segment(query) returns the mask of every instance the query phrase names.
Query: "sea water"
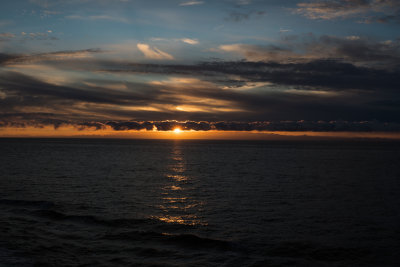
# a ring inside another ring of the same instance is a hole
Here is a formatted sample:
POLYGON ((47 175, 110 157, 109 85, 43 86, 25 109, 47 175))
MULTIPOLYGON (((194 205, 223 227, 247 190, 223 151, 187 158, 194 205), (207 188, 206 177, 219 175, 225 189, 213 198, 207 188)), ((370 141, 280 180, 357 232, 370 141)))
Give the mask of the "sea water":
POLYGON ((400 245, 400 144, 396 142, 374 141, 227 141, 71 139, 0 139, 0 266, 399 266, 400 245))

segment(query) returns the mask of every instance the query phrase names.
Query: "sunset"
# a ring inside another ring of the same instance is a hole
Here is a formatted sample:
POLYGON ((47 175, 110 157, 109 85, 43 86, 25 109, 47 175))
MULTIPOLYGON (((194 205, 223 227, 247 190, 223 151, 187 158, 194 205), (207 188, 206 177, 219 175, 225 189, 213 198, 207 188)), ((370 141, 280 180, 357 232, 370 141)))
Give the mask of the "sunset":
MULTIPOLYGON (((211 1, 145 1, 113 0, 91 1, 29 0, 23 1, 2 1, 0 31, 0 136, 16 136, 47 135, 37 129, 50 126, 54 128, 53 136, 58 136, 63 128, 71 126, 82 132, 93 129, 98 130, 109 127, 114 131, 138 129, 128 125, 168 121, 189 122, 194 125, 191 129, 197 131, 209 130, 201 124, 230 123, 266 123, 277 124, 290 122, 299 126, 289 131, 319 131, 318 122, 329 124, 325 131, 388 132, 400 132, 398 64, 400 54, 399 49, 397 14, 400 8, 396 1, 237 1, 233 0, 211 1), (348 127, 339 128, 344 122, 348 127)), ((157 126, 158 131, 170 130, 157 126)), ((238 131, 249 131, 238 126, 238 131)), ((155 129, 143 126, 149 132, 155 129)))
POLYGON ((400 1, 394 0, 50 0, 2 0, 0 7, 0 266, 348 266, 398 266, 399 177, 400 141, 400 1))

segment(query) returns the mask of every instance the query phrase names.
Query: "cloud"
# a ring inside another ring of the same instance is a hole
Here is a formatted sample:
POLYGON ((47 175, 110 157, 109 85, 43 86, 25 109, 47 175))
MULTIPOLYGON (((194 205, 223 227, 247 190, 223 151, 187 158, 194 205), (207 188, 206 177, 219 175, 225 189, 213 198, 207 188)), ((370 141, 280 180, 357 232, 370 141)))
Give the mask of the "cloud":
POLYGON ((102 20, 119 22, 124 23, 130 23, 130 21, 128 19, 118 16, 119 17, 115 16, 106 15, 102 14, 104 15, 93 15, 89 16, 73 15, 66 16, 65 18, 69 19, 80 20, 86 20, 95 21, 102 20))
POLYGON ((186 1, 188 2, 183 2, 178 5, 180 6, 187 6, 200 5, 204 4, 204 1, 186 1))
POLYGON ((252 3, 252 0, 237 0, 236 4, 239 5, 248 5, 252 3))
MULTIPOLYGON (((240 88, 249 83, 270 83, 278 85, 306 86, 323 87, 329 90, 357 89, 364 90, 393 90, 400 86, 396 78, 399 74, 400 68, 394 64, 399 61, 399 45, 395 41, 377 42, 371 42, 353 37, 349 38, 336 38, 325 36, 306 44, 307 53, 303 55, 297 54, 288 49, 282 49, 274 47, 264 47, 240 45, 227 45, 221 48, 226 51, 233 52, 249 53, 247 61, 226 61, 206 62, 198 64, 145 64, 107 60, 98 60, 90 55, 104 52, 98 49, 91 49, 71 51, 59 51, 51 53, 26 55, 0 54, 0 64, 4 66, 29 63, 42 62, 51 67, 62 70, 73 70, 97 72, 122 73, 136 73, 170 75, 183 75, 197 78, 191 80, 185 79, 192 83, 202 84, 201 79, 205 79, 217 84, 221 84, 221 88, 240 88), (320 53, 320 49, 326 49, 332 51, 332 55, 323 53, 324 58, 316 57, 320 53), (265 57, 277 52, 274 62, 274 57, 265 57), (372 65, 358 63, 374 61, 372 65), (290 60, 290 55, 294 55, 296 60, 290 60), (376 63, 374 62, 382 62, 382 66, 376 63), (267 60, 260 61, 263 58, 267 60)), ((157 54, 156 60, 163 56, 157 54)), ((209 83, 203 86, 210 87, 209 83)))
MULTIPOLYGON (((124 82, 122 86, 112 86, 116 80, 89 80, 84 82, 72 81, 57 85, 15 72, 3 72, 0 78, 0 86, 2 94, 0 101, 0 113, 30 113, 45 112, 55 114, 50 118, 70 120, 124 120, 128 119, 145 120, 204 120, 208 121, 233 120, 312 120, 310 121, 344 119, 350 121, 376 120, 387 122, 399 122, 400 114, 400 99, 397 92, 400 84, 397 78, 400 74, 400 70, 396 72, 359 67, 350 64, 333 61, 314 61, 306 63, 292 63, 282 64, 270 62, 211 62, 193 65, 126 64, 94 61, 94 71, 110 67, 109 74, 117 74, 120 80, 121 71, 129 73, 159 74, 178 77, 165 81, 154 81, 150 83, 140 83, 124 82), (244 90, 235 90, 252 83, 256 85, 244 90), (188 78, 181 77, 188 74, 188 78)), ((59 65, 65 67, 68 61, 61 61, 59 65)))
POLYGON ((21 32, 21 36, 25 39, 22 40, 59 40, 57 37, 53 36, 52 35, 53 31, 49 30, 45 31, 47 32, 32 32, 28 33, 24 32, 21 32))
POLYGON ((295 53, 290 50, 286 48, 273 45, 265 46, 261 46, 245 44, 230 44, 226 45, 222 45, 217 48, 224 52, 227 52, 237 54, 245 58, 250 61, 282 61, 283 59, 287 59, 295 57, 299 57, 295 53))
POLYGON ((10 54, 0 53, 0 66, 3 65, 5 65, 14 60, 20 57, 17 55, 10 54))
POLYGON ((47 53, 43 53, 27 55, 21 54, 0 54, 0 65, 6 65, 31 63, 43 61, 58 61, 70 59, 78 59, 91 57, 92 54, 97 53, 101 53, 105 51, 95 48, 90 48, 92 49, 76 50, 71 50, 59 51, 47 53))
POLYGON ((358 22, 386 22, 390 20, 397 20, 400 16, 400 2, 396 0, 349 0, 327 1, 315 1, 299 3, 298 2, 296 12, 305 16, 311 19, 323 19, 328 20, 335 19, 358 18, 364 18, 358 22))
POLYGON ((14 38, 15 38, 15 35, 11 33, 0 33, 0 42, 5 42, 9 41, 14 38))
POLYGON ((97 5, 102 4, 112 4, 125 3, 131 1, 129 0, 70 0, 66 2, 65 0, 30 0, 28 1, 39 6, 46 9, 57 6, 73 5, 87 3, 93 3, 97 5))
POLYGON ((246 20, 248 20, 253 17, 260 17, 265 15, 267 13, 264 11, 258 11, 240 12, 235 11, 228 14, 230 15, 224 19, 228 21, 238 22, 246 20))
MULTIPOLYGON (((195 64, 139 63, 126 60, 111 60, 106 56, 94 56, 105 51, 92 49, 25 55, 0 53, 0 63, 2 70, 0 80, 0 113, 37 114, 54 114, 46 118, 70 121, 155 120, 228 121, 276 121, 287 120, 328 121, 341 119, 349 121, 369 121, 400 122, 400 98, 398 94, 400 70, 399 63, 400 46, 398 40, 377 41, 360 36, 349 36, 345 37, 323 36, 317 37, 310 34, 305 36, 285 35, 273 46, 259 46, 243 44, 229 44, 219 47, 220 52, 236 54, 246 60, 214 61, 195 64), (53 77, 69 77, 60 81, 53 77), (71 73, 85 73, 85 75, 71 75, 71 73)), ((146 44, 136 44, 146 57, 152 59, 168 59, 158 49, 146 44)))
POLYGON ((307 62, 312 60, 327 59, 341 60, 361 65, 376 66, 382 68, 392 68, 398 65, 400 58, 400 40, 395 40, 388 42, 382 42, 357 36, 338 37, 324 35, 319 37, 310 34, 301 36, 294 35, 284 36, 280 42, 275 45, 263 46, 244 44, 232 44, 222 45, 218 47, 219 51, 231 53, 243 57, 249 61, 261 61, 294 62, 307 62))
POLYGON ((196 45, 200 43, 199 42, 198 39, 184 38, 170 38, 172 39, 167 38, 153 37, 149 39, 154 42, 181 42, 192 45, 196 45))
POLYGON ((293 31, 290 29, 280 28, 279 32, 281 33, 285 33, 293 31))
POLYGON ((40 6, 44 8, 49 8, 49 6, 53 5, 53 4, 58 1, 54 1, 54 2, 47 0, 29 0, 29 2, 40 6))
POLYGON ((182 42, 192 45, 196 45, 200 43, 199 42, 197 39, 183 38, 179 40, 183 41, 182 42))
POLYGON ((173 60, 174 58, 173 56, 167 53, 162 51, 155 47, 151 48, 148 44, 140 43, 138 43, 137 46, 138 49, 143 53, 145 57, 149 59, 164 60, 173 60))
POLYGON ((1 27, 11 24, 12 22, 8 20, 0 20, 0 27, 1 27))
POLYGON ((48 33, 44 33, 39 32, 35 33, 29 33, 28 35, 31 39, 38 40, 58 40, 58 38, 53 36, 49 36, 49 34, 48 33))
POLYGON ((0 33, 0 38, 13 38, 16 36, 14 34, 10 33, 0 33))
MULTIPOLYGON (((185 131, 237 131, 241 132, 256 131, 261 132, 265 131, 272 132, 280 132, 284 131, 293 132, 307 132, 311 131, 316 132, 400 132, 400 123, 381 123, 377 121, 277 121, 261 121, 249 122, 227 121, 218 121, 214 122, 204 121, 87 121, 75 122, 66 120, 46 119, 25 120, 18 122, 12 120, 24 114, 10 114, 7 116, 0 116, 0 128, 11 127, 16 127, 20 128, 29 127, 36 127, 41 128, 47 126, 52 126, 57 129, 63 126, 73 126, 79 130, 91 129, 98 130, 103 130, 109 128, 115 131, 162 131, 171 131, 178 127, 185 131)), ((40 114, 45 116, 50 114, 40 114)))

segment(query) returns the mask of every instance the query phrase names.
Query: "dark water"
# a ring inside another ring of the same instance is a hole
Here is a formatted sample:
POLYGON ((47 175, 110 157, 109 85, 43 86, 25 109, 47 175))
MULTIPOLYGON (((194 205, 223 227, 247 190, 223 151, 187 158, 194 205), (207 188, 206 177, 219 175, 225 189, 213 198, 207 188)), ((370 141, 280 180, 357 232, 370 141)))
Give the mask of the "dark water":
POLYGON ((6 139, 0 139, 0 266, 400 266, 400 144, 395 142, 370 142, 364 141, 342 142, 299 142, 181 141, 6 139))

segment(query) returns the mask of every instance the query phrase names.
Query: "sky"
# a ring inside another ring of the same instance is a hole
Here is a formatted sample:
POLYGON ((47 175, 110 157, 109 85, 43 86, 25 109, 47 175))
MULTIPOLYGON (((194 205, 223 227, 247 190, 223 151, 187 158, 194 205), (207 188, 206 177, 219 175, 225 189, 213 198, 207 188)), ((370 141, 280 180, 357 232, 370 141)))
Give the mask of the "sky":
POLYGON ((5 0, 0 2, 0 136, 77 134, 118 133, 129 131, 152 132, 170 131, 177 127, 185 131, 284 132, 377 132, 400 133, 400 0, 338 0, 334 1, 312 0, 182 0, 5 0))

